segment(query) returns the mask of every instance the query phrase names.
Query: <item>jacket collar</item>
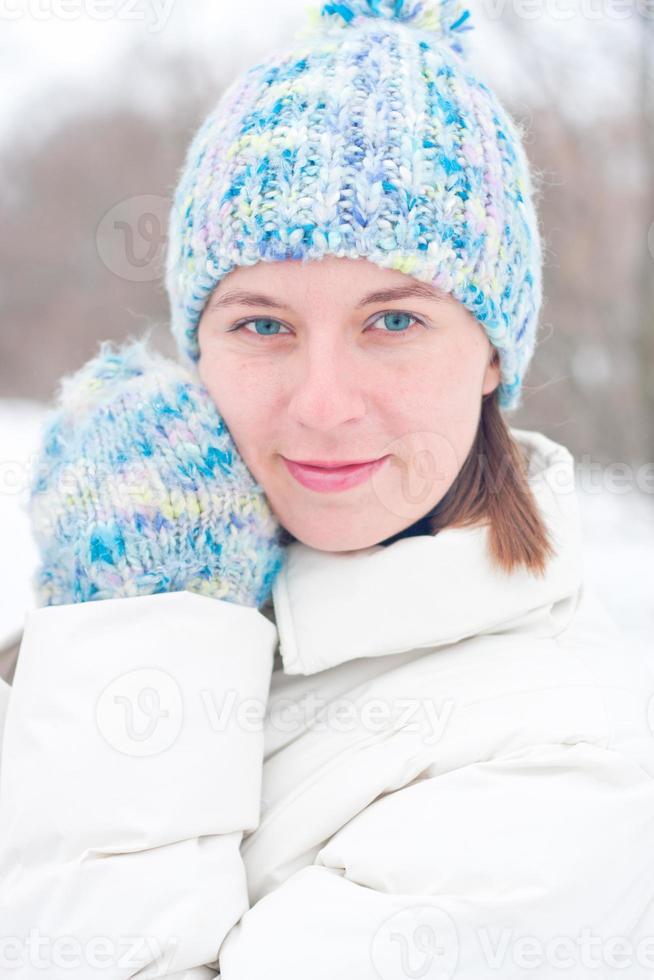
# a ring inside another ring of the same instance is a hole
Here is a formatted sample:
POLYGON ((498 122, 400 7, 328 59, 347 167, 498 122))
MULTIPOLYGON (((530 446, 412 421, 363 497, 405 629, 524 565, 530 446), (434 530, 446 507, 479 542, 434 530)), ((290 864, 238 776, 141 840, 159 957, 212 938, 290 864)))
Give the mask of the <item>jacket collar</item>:
POLYGON ((542 578, 521 568, 508 575, 491 566, 487 553, 487 528, 448 528, 435 535, 420 535, 347 553, 319 551, 296 541, 288 546, 283 568, 275 580, 272 596, 283 669, 286 674, 312 674, 356 658, 387 655, 420 648, 442 646, 482 633, 528 630, 546 635, 561 626, 555 606, 565 600, 563 612, 567 616, 583 575, 580 520, 576 495, 573 458, 568 449, 536 431, 510 429, 514 437, 528 452, 530 485, 549 528, 556 552, 542 578))

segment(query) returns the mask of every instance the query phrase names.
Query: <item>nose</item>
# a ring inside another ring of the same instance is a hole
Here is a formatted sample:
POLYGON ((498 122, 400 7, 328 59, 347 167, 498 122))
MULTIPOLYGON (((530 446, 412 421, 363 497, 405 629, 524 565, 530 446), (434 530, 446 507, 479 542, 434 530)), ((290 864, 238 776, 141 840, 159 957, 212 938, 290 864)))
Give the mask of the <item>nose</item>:
POLYGON ((343 339, 331 336, 327 329, 322 332, 318 329, 298 354, 287 408, 290 417, 299 424, 317 431, 333 431, 345 423, 360 419, 365 415, 366 407, 361 364, 353 350, 349 348, 343 339))

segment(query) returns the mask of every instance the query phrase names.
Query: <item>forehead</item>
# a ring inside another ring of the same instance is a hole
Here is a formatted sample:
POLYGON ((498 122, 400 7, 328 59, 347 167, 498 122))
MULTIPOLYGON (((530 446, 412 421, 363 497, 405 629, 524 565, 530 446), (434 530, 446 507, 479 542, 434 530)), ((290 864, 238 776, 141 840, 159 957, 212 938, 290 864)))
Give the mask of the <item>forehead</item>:
POLYGON ((364 305, 364 299, 373 302, 412 297, 433 302, 453 302, 452 297, 432 285, 395 270, 382 268, 365 259, 328 256, 320 260, 260 261, 250 266, 240 266, 229 273, 215 288, 211 304, 214 308, 244 300, 256 302, 275 298, 283 304, 285 298, 292 296, 294 302, 309 301, 328 301, 333 305, 364 305), (389 295, 397 291, 397 297, 389 295))

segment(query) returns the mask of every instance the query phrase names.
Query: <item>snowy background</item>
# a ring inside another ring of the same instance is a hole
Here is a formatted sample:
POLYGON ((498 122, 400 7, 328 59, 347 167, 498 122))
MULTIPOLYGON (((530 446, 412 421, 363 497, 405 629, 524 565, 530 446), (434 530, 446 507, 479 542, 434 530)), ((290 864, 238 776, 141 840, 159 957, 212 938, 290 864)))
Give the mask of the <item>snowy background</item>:
MULTIPOLYGON (((595 468, 590 476, 587 471, 578 470, 577 487, 584 529, 586 577, 623 631, 631 647, 651 652, 653 661, 654 613, 652 570, 654 554, 654 501, 651 495, 633 489, 621 493, 619 487, 635 483, 615 474, 603 478, 595 468)), ((30 468, 37 450, 44 407, 41 403, 22 399, 0 400, 0 540, 2 544, 2 559, 0 563, 0 648, 22 630, 26 611, 34 606, 30 580, 37 560, 37 555, 24 508, 30 468)))

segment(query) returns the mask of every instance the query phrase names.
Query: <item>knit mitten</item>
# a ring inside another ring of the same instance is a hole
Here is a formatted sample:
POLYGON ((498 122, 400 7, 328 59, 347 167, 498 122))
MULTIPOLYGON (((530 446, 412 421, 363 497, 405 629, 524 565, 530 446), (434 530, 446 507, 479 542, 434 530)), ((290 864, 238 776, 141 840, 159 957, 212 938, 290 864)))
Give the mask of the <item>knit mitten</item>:
POLYGON ((149 348, 145 339, 129 342, 115 351, 107 340, 98 354, 74 374, 61 380, 54 407, 48 413, 32 479, 28 508, 41 559, 33 583, 40 606, 186 590, 259 608, 267 601, 283 561, 281 530, 264 494, 238 452, 225 423, 202 382, 183 367, 149 348))

